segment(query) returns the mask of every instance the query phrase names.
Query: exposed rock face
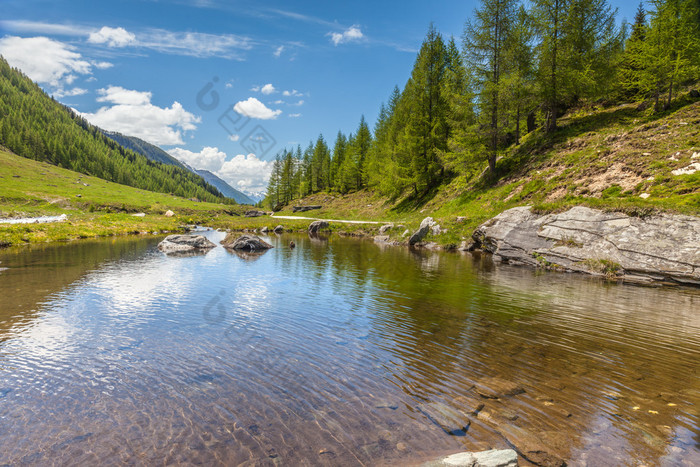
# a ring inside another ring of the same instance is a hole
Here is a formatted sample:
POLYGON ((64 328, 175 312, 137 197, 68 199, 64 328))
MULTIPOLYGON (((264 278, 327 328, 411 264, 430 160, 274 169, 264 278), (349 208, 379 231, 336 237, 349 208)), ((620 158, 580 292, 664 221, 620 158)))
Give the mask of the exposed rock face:
POLYGON ((267 234, 269 230, 267 226, 264 226, 261 230, 260 232, 263 234, 267 234))
POLYGON ((512 449, 498 450, 494 450, 475 452, 463 452, 444 457, 436 461, 426 463, 423 467, 518 467, 517 457, 517 453, 512 449))
POLYGON ((273 229, 274 233, 283 233, 284 229, 282 225, 278 225, 273 229))
MULTIPOLYGON (((417 243, 422 241, 425 236, 430 232, 433 227, 437 225, 432 217, 426 217, 421 223, 419 229, 414 232, 409 239, 409 245, 413 245, 417 243)), ((439 231, 439 225, 438 228, 439 231)))
POLYGON ((228 249, 250 251, 260 251, 272 248, 274 247, 258 237, 253 235, 248 235, 236 236, 236 234, 228 234, 221 243, 224 247, 228 249))
POLYGON ((311 223, 308 228, 308 232, 313 234, 317 233, 321 230, 323 229, 327 229, 329 227, 329 223, 327 221, 319 220, 311 223))
POLYGON ((532 213, 530 207, 518 207, 506 211, 483 224, 474 232, 473 238, 478 247, 493 254, 495 260, 538 267, 543 266, 565 271, 573 271, 599 275, 614 275, 634 282, 669 281, 700 286, 700 218, 679 215, 663 214, 645 218, 631 217, 622 213, 608 213, 584 207, 575 207, 563 213, 542 215, 532 213))
POLYGON ((304 212, 312 210, 320 209, 323 207, 320 205, 315 205, 311 206, 294 206, 293 209, 293 213, 300 212, 304 212))
POLYGON ((386 232, 390 230, 394 227, 393 224, 388 224, 381 226, 379 229, 379 233, 380 235, 384 235, 386 232))
POLYGON ((245 217, 258 217, 262 216, 267 215, 267 213, 263 211, 254 210, 250 210, 245 213, 245 217))
POLYGON ((158 245, 158 249, 166 253, 185 252, 197 250, 208 250, 217 246, 202 235, 169 235, 158 245))

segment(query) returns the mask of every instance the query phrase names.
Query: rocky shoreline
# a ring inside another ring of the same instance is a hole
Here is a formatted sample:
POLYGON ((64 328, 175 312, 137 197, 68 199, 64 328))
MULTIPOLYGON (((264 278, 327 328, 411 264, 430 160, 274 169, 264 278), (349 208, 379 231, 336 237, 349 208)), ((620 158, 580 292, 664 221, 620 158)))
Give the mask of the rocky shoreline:
POLYGON ((664 214, 642 217, 634 217, 618 212, 605 212, 580 206, 561 213, 543 214, 533 213, 531 206, 511 208, 481 225, 473 234, 474 243, 469 249, 478 249, 492 254, 495 261, 568 272, 578 272, 638 283, 665 283, 700 286, 700 218, 680 215, 664 214))

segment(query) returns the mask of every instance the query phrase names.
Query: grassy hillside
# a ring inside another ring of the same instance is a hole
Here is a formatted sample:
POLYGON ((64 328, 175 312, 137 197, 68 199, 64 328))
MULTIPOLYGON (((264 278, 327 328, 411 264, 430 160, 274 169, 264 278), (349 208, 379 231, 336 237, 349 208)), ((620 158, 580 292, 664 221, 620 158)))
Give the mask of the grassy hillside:
MULTIPOLYGON (((672 172, 700 163, 700 102, 687 96, 664 114, 652 114, 633 103, 606 109, 599 108, 579 109, 561 119, 559 130, 549 135, 536 131, 526 136, 520 144, 498 161, 499 177, 495 180, 486 178, 484 174, 461 175, 421 198, 408 197, 397 200, 388 200, 368 191, 344 195, 325 193, 317 194, 292 204, 321 204, 324 208, 306 214, 321 218, 380 219, 403 223, 412 229, 426 216, 433 216, 448 232, 436 240, 443 244, 456 243, 469 236, 476 226, 506 209, 522 205, 532 205, 540 211, 562 210, 574 205, 582 205, 643 215, 658 211, 670 211, 700 216, 700 170, 692 174, 676 175, 672 172), (458 215, 467 218, 457 222, 458 215)), ((291 205, 282 212, 291 214, 291 205)))
POLYGON ((99 236, 170 230, 178 230, 182 224, 201 223, 212 223, 216 220, 235 219, 239 207, 215 203, 195 202, 176 196, 152 192, 118 184, 53 166, 47 163, 30 160, 0 149, 0 218, 12 218, 67 214, 68 222, 49 224, 26 224, 16 225, 0 224, 0 245, 19 244, 34 242, 62 240, 99 236), (168 210, 173 210, 177 215, 169 219, 163 215, 168 210), (130 214, 139 212, 147 213, 145 217, 135 217, 130 214))
POLYGON ((191 197, 214 202, 226 201, 220 192, 197 175, 181 167, 166 165, 152 161, 142 155, 122 147, 68 108, 53 100, 34 83, 19 71, 13 68, 0 56, 0 144, 21 156, 50 163, 54 165, 130 186, 165 193, 174 193, 184 197, 191 197))

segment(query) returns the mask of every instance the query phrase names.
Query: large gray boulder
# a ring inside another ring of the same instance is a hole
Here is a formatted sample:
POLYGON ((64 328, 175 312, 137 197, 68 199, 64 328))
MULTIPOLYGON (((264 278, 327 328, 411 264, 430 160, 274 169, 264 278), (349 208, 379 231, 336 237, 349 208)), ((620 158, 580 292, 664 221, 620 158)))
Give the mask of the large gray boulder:
POLYGON ((284 232, 284 227, 282 225, 278 225, 273 229, 274 233, 276 233, 280 234, 284 232))
POLYGON ((220 242, 225 248, 234 250, 255 251, 263 251, 274 247, 258 237, 254 235, 249 235, 245 234, 240 236, 230 233, 220 242))
POLYGON ((329 227, 329 223, 326 221, 322 220, 318 220, 311 223, 308 228, 308 233, 315 234, 324 229, 330 228, 329 227))
POLYGON ((322 206, 320 205, 311 205, 309 206, 294 206, 293 209, 293 213, 300 212, 306 212, 312 210, 317 210, 322 208, 322 206))
POLYGON ((393 224, 384 224, 386 225, 382 225, 379 229, 379 233, 380 235, 384 235, 387 231, 391 230, 394 226, 393 224))
POLYGON ((428 463, 424 464, 424 467, 518 467, 517 452, 511 449, 495 450, 476 452, 462 452, 450 455, 428 463))
POLYGON ((662 214, 646 217, 632 217, 623 213, 601 211, 579 206, 562 213, 542 215, 533 213, 529 207, 519 207, 508 210, 481 225, 473 234, 474 243, 483 250, 493 254, 495 260, 538 267, 617 277, 636 282, 667 281, 700 286, 700 218, 680 215, 662 214))
POLYGON ((419 229, 414 232, 409 239, 409 245, 413 245, 422 241, 424 238, 432 229, 436 224, 432 217, 426 217, 421 223, 419 229))
POLYGON ((166 253, 175 253, 188 252, 196 250, 208 250, 217 246, 202 235, 194 235, 188 234, 186 235, 170 235, 163 240, 158 246, 158 249, 166 253))

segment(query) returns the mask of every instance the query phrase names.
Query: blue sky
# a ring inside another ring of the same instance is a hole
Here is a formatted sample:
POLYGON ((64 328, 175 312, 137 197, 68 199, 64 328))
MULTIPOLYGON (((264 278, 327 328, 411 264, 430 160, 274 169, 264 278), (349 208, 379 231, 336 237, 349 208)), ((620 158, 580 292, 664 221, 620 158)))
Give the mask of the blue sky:
MULTIPOLYGON (((452 1, 256 2, 213 0, 42 1, 4 0, 0 26, 0 53, 63 103, 70 106, 101 127, 142 138, 161 147, 194 167, 212 170, 237 188, 252 194, 264 190, 272 158, 281 148, 307 144, 322 133, 331 146, 338 131, 353 133, 362 114, 373 126, 381 103, 387 99, 395 85, 402 86, 408 78, 419 46, 431 20, 443 35, 460 37, 464 23, 478 3, 473 0, 452 1)), ((611 1, 620 11, 619 19, 632 18, 638 2, 611 1)))

